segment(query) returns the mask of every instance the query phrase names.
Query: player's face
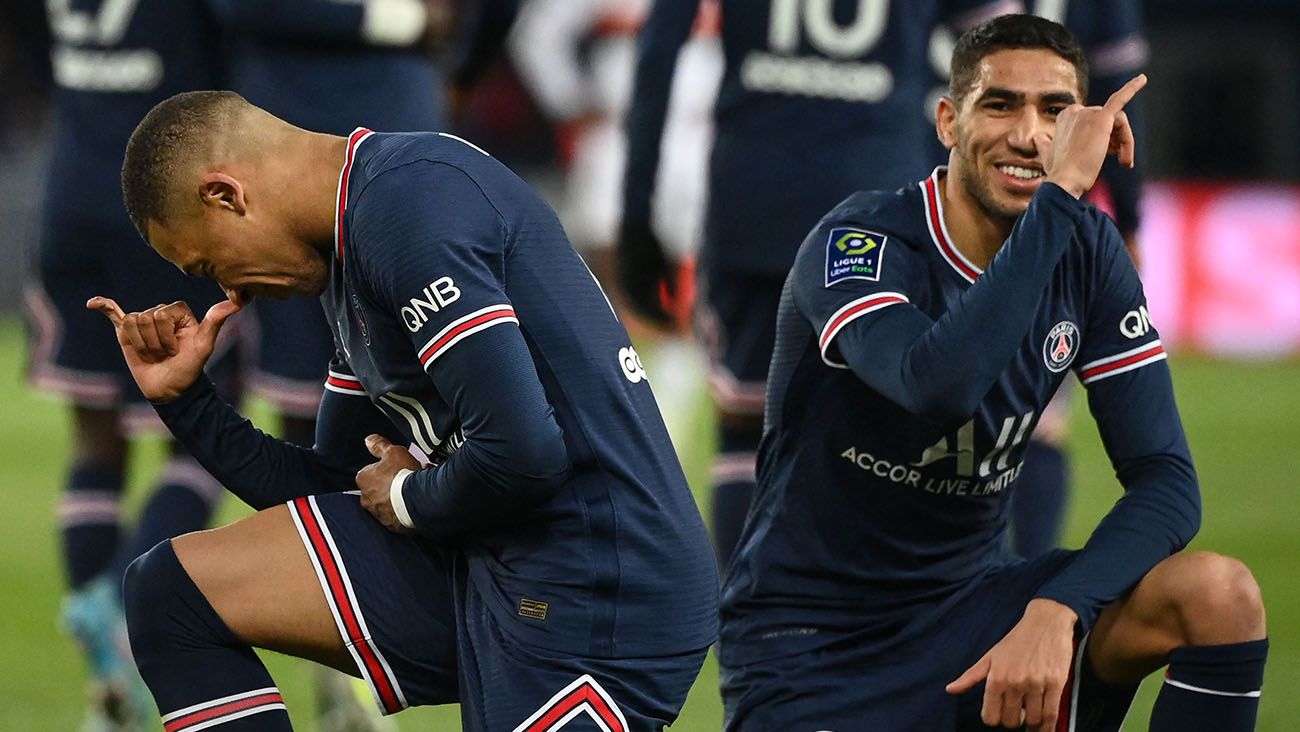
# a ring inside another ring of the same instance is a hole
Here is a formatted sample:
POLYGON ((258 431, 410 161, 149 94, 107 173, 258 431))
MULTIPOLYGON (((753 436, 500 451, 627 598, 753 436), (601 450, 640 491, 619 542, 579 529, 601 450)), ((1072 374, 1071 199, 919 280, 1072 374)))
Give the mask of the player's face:
POLYGON ((320 253, 291 235, 281 227, 263 224, 246 216, 236 216, 232 212, 203 207, 202 213, 169 223, 168 227, 151 221, 149 225, 149 241, 158 253, 189 275, 214 279, 233 301, 245 303, 257 297, 280 299, 296 296, 317 297, 326 287, 328 280, 328 264, 320 253))
POLYGON ((965 190, 989 216, 1013 220, 1025 211, 1033 194, 1045 180, 1043 153, 1034 139, 1054 136, 1057 114, 1069 105, 1080 102, 1076 70, 1069 61, 1046 49, 1008 49, 989 54, 981 60, 975 82, 949 118, 952 151, 950 166, 965 190))

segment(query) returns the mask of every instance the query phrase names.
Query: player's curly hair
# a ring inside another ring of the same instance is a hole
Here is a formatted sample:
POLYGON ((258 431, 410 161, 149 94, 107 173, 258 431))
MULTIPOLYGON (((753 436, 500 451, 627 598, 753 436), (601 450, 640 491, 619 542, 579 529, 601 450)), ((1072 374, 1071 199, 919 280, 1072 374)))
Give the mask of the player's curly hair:
POLYGON ((159 103, 142 119, 133 132, 126 147, 121 174, 123 198, 126 210, 141 236, 148 240, 147 225, 150 220, 163 224, 167 222, 169 200, 175 195, 176 177, 183 167, 212 146, 215 138, 237 112, 249 105, 243 97, 231 91, 197 91, 178 94, 159 103))
POLYGON ((958 104, 974 84, 980 61, 986 56, 997 51, 1011 49, 1046 49, 1069 61, 1075 68, 1081 103, 1087 99, 1089 67, 1079 43, 1069 31, 1060 24, 1032 15, 1002 15, 967 31, 957 41, 951 61, 950 72, 949 97, 958 104))

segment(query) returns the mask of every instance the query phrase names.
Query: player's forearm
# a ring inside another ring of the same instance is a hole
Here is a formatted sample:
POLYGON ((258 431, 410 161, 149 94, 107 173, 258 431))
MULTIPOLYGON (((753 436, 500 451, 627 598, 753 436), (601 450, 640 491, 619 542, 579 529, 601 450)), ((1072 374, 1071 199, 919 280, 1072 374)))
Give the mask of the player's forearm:
POLYGON ((624 187, 623 219, 640 222, 649 222, 659 160, 661 143, 671 92, 673 75, 679 51, 687 39, 698 8, 698 0, 662 0, 656 2, 638 38, 638 49, 632 99, 626 122, 628 148, 624 187))
POLYGON ((562 437, 557 426, 552 433, 524 437, 521 443, 508 443, 508 452, 495 454, 471 440, 439 466, 415 472, 407 476, 400 490, 411 527, 428 536, 441 539, 461 540, 501 526, 549 500, 568 479, 571 468, 562 437))
POLYGON ((1202 518, 1198 482, 1176 406, 1168 366, 1162 361, 1088 384, 1089 402, 1103 440, 1125 493, 1101 522, 1073 563, 1039 593, 1070 606, 1079 614, 1081 626, 1086 630, 1102 607, 1118 598, 1159 562, 1185 546, 1197 532, 1202 518))
POLYGON ((1172 455, 1148 460, 1145 464, 1132 467, 1122 478, 1128 490, 1102 521, 1071 564, 1038 592, 1038 596, 1055 600, 1072 608, 1078 616, 1081 630, 1089 629, 1100 610, 1129 590, 1158 563, 1186 546, 1200 526, 1201 510, 1195 474, 1189 461, 1172 455))
POLYGON ((1037 308, 1063 253, 1074 242, 1087 208, 1058 186, 1044 184, 987 270, 938 321, 932 321, 918 310, 885 309, 879 316, 856 319, 840 332, 835 341, 846 362, 863 381, 907 410, 943 423, 967 420, 1020 347, 1034 321, 1037 308))
POLYGON ((178 442, 184 446, 202 466, 235 495, 255 509, 264 509, 301 496, 353 489, 354 470, 329 463, 315 452, 277 439, 258 430, 224 401, 206 377, 201 379, 175 399, 153 405, 178 442))
POLYGON ((542 385, 522 331, 513 324, 505 324, 476 333, 431 363, 430 374, 439 394, 446 398, 460 421, 465 443, 435 469, 427 469, 408 476, 402 491, 414 528, 428 535, 443 538, 472 536, 549 500, 566 481, 572 468, 565 439, 542 385))

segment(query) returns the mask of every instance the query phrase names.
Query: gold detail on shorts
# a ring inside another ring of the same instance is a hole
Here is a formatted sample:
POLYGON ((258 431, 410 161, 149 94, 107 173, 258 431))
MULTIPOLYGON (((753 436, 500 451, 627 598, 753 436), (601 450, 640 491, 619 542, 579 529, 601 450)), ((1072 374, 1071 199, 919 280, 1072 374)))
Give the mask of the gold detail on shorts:
POLYGON ((549 603, 523 598, 521 598, 519 605, 518 615, 525 617, 540 620, 545 620, 548 612, 549 603))

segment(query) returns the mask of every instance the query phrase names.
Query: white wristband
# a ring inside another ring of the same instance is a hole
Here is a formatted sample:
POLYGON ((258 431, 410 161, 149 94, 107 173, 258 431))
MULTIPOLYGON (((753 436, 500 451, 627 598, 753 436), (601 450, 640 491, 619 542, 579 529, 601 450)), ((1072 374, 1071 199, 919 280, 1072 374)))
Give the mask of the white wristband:
POLYGON ((402 490, 407 476, 411 475, 414 471, 407 469, 401 469, 394 477, 390 485, 390 501, 397 518, 402 525, 409 529, 414 529, 414 524, 406 507, 402 490))
POLYGON ((411 45, 423 35, 427 18, 427 13, 424 3, 419 0, 366 0, 361 31, 363 39, 367 42, 374 45, 402 47, 411 45))

